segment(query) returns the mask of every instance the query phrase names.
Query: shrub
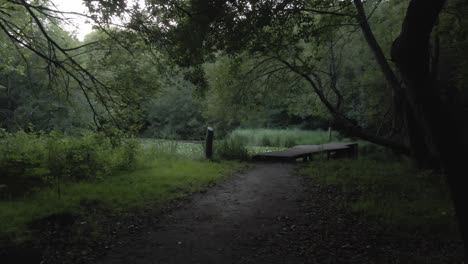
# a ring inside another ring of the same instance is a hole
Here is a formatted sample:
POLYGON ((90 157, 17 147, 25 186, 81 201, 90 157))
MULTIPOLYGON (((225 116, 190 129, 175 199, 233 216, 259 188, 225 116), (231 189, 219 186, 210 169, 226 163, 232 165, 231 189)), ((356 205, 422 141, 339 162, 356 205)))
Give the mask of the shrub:
POLYGON ((122 158, 123 159, 119 162, 119 167, 122 169, 134 169, 136 165, 138 154, 140 152, 141 144, 135 139, 128 139, 121 147, 123 153, 122 158))
POLYGON ((137 155, 139 150, 139 144, 134 140, 124 140, 117 146, 113 146, 111 140, 100 133, 86 132, 78 137, 65 136, 61 133, 53 132, 47 134, 42 132, 36 133, 26 133, 22 131, 15 133, 8 133, 0 131, 0 142, 2 146, 0 150, 0 183, 15 187, 15 192, 23 192, 32 187, 64 180, 77 180, 92 179, 107 175, 117 170, 128 169, 132 168, 136 162, 137 155))
POLYGON ((47 150, 45 142, 42 137, 42 134, 33 134, 35 135, 28 134, 22 131, 15 134, 6 133, 3 129, 0 140, 2 148, 0 148, 0 167, 2 171, 2 178, 13 177, 31 177, 47 173, 47 171, 37 170, 40 168, 47 168, 47 150))

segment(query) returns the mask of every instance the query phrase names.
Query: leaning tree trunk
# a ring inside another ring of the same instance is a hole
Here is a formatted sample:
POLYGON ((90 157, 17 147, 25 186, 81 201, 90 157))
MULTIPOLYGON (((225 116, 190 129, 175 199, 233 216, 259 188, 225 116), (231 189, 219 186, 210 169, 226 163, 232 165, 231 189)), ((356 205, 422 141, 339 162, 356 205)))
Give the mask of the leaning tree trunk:
POLYGON ((457 119, 461 113, 454 113, 451 106, 443 103, 438 89, 445 87, 437 87, 434 76, 431 72, 430 53, 430 38, 433 27, 446 0, 411 0, 402 26, 402 30, 399 37, 394 41, 392 49, 392 56, 403 79, 405 88, 404 92, 409 105, 409 110, 416 117, 413 124, 409 128, 424 131, 424 135, 419 135, 425 138, 426 144, 435 150, 441 166, 446 176, 452 196, 457 217, 459 221, 461 234, 465 244, 465 253, 468 252, 468 220, 466 206, 468 199, 467 185, 465 181, 466 168, 468 153, 468 147, 463 136, 463 121, 457 119))
POLYGON ((420 127, 414 125, 414 122, 417 118, 412 111, 407 111, 409 106, 399 81, 390 65, 369 24, 367 16, 363 5, 362 0, 352 0, 356 9, 358 22, 364 37, 378 64, 385 78, 392 90, 393 97, 394 117, 402 120, 406 127, 408 136, 410 140, 411 150, 411 154, 419 167, 427 168, 432 166, 434 163, 433 151, 426 145, 426 142, 422 136, 424 134, 420 127))

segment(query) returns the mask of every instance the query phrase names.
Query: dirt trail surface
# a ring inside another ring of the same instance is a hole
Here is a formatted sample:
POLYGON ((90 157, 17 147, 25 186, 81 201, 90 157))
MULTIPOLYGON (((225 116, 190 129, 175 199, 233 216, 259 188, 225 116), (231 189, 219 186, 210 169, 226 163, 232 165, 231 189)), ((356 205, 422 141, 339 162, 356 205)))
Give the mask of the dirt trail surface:
POLYGON ((293 165, 279 164, 259 164, 246 173, 234 176, 211 189, 206 193, 195 196, 192 201, 162 218, 158 226, 151 230, 145 230, 141 233, 125 239, 123 243, 109 252, 100 263, 305 263, 303 259, 299 256, 290 255, 277 251, 275 247, 269 248, 269 241, 282 238, 277 235, 290 227, 289 223, 297 224, 306 221, 306 216, 300 212, 300 204, 306 191, 300 177, 292 173, 293 165))
POLYGON ((229 178, 210 189, 205 193, 195 195, 193 199, 168 213, 163 214, 152 224, 142 225, 138 231, 123 238, 119 237, 109 251, 97 262, 102 264, 119 263, 145 264, 150 263, 205 263, 254 263, 258 264, 335 263, 462 263, 463 251, 459 240, 452 243, 427 236, 402 239, 394 236, 385 226, 352 212, 346 208, 347 202, 354 199, 353 195, 345 196, 334 186, 322 186, 309 178, 299 176, 294 170, 297 165, 285 164, 264 164, 260 163, 245 173, 241 173, 229 178))

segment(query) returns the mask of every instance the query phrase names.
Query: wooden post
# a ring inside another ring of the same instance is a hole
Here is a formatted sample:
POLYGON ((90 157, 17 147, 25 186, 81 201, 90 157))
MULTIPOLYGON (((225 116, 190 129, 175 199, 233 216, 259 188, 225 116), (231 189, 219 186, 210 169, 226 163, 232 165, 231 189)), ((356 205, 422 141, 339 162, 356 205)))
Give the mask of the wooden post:
POLYGON ((329 135, 328 141, 331 142, 332 140, 332 130, 331 125, 328 129, 328 137, 329 135))
POLYGON ((213 147, 214 131, 212 127, 208 127, 207 129, 206 138, 205 151, 206 157, 207 159, 211 159, 213 155, 213 147))

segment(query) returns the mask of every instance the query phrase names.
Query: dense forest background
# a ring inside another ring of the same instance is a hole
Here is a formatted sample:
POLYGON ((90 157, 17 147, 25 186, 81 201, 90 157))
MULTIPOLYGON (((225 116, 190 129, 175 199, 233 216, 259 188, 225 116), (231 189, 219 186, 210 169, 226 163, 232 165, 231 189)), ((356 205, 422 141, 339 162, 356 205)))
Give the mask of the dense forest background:
MULTIPOLYGON (((85 44, 82 48, 69 51, 70 56, 101 83, 95 87, 82 87, 59 67, 48 62, 23 45, 16 43, 6 34, 2 34, 0 81, 1 85, 1 126, 8 131, 28 130, 49 132, 55 130, 69 134, 106 125, 116 125, 135 135, 147 137, 186 139, 201 139, 205 125, 211 125, 224 134, 236 128, 277 127, 326 128, 333 125, 333 117, 319 99, 317 94, 305 79, 273 57, 303 63, 302 68, 315 73, 321 90, 337 108, 356 124, 373 135, 395 138, 405 142, 405 133, 401 123, 395 121, 392 93, 358 26, 323 15, 309 23, 317 23, 307 29, 288 24, 274 25, 260 36, 252 37, 248 47, 231 47, 211 53, 202 59, 186 58, 184 51, 197 49, 195 40, 186 47, 173 46, 164 50, 159 43, 148 43, 148 37, 144 32, 119 30, 113 27, 93 32, 80 42, 72 34, 60 28, 60 21, 50 22, 48 17, 40 17, 49 35, 65 48, 73 48, 85 44), (320 27, 329 24, 328 18, 344 24, 322 33, 320 27), (270 38, 262 48, 256 47, 265 38, 270 38), (190 67, 185 60, 193 59, 190 67)), ((431 42, 438 47, 437 59, 440 79, 448 82, 458 93, 457 100, 466 101, 466 90, 463 85, 467 77, 466 52, 467 38, 464 2, 453 0, 447 4, 434 31, 431 42)), ((370 25, 388 59, 392 41, 398 36, 408 1, 366 1, 370 25)), ((27 13, 19 9, 2 23, 13 23, 24 30, 23 35, 34 37, 35 45, 42 49, 45 41, 27 13)), ((63 54, 56 54, 58 60, 62 59, 63 54)), ((12 3, 3 3, 4 9, 12 3)))

